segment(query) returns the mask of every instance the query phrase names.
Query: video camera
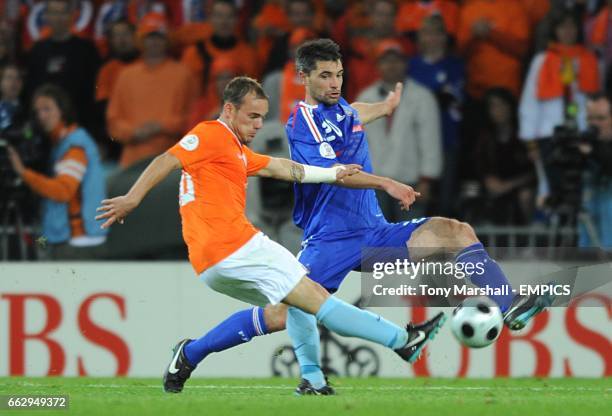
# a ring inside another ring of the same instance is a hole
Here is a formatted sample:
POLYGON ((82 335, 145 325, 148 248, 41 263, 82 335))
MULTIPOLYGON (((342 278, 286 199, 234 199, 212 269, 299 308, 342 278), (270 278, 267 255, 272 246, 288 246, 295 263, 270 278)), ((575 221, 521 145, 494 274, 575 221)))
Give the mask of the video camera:
POLYGON ((545 162, 550 166, 549 180, 551 189, 551 196, 549 202, 551 207, 557 209, 561 208, 568 209, 576 214, 580 209, 582 197, 582 185, 583 177, 590 155, 580 150, 585 147, 593 147, 598 135, 598 131, 594 126, 584 131, 578 131, 577 127, 572 125, 562 125, 555 128, 552 140, 552 149, 545 162))
POLYGON ((24 122, 16 125, 12 125, 0 131, 0 195, 2 195, 0 205, 16 204, 21 208, 22 214, 26 221, 36 216, 37 207, 34 196, 25 185, 13 169, 8 156, 8 146, 12 146, 20 156, 24 164, 39 170, 45 166, 45 154, 46 146, 41 135, 37 134, 30 122, 24 122))

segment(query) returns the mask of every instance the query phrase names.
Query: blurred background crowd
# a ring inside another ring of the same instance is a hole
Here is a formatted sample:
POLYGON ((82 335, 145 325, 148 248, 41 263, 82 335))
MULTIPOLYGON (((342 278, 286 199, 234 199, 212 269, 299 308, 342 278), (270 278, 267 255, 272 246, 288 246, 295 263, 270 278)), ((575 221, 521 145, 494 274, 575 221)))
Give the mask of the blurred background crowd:
MULTIPOLYGON (((287 157, 287 146, 283 127, 297 101, 304 99, 304 89, 297 77, 292 55, 305 40, 327 36, 341 45, 345 70, 343 94, 348 101, 376 102, 384 99, 398 81, 404 83, 401 104, 392 116, 366 125, 375 173, 412 185, 422 196, 409 212, 400 211, 396 203, 381 193, 378 198, 389 222, 434 215, 457 217, 475 225, 486 241, 504 245, 547 245, 612 246, 612 41, 612 0, 31 0, 0 0, 0 259, 67 259, 71 258, 150 259, 184 258, 177 204, 179 173, 165 180, 123 226, 113 227, 108 235, 98 231, 93 220, 97 200, 126 192, 151 159, 171 146, 198 122, 219 116, 221 92, 232 77, 245 74, 260 80, 270 98, 270 113, 253 146, 256 151, 287 157)), ((249 184, 248 215, 257 226, 296 252, 301 234, 291 222, 292 185, 263 179, 249 184)))

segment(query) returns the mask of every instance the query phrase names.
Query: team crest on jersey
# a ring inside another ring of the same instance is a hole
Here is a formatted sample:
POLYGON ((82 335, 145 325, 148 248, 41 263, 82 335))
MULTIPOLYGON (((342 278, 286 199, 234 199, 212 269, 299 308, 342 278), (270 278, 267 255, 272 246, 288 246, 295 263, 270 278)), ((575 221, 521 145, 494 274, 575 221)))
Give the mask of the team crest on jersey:
POLYGON ((197 135, 195 135, 191 134, 186 136, 181 139, 179 143, 181 147, 188 151, 192 151, 196 149, 198 147, 199 143, 199 139, 197 135))
POLYGON ((320 154, 323 157, 329 159, 334 159, 336 156, 334 150, 330 144, 326 142, 322 142, 324 143, 321 143, 319 148, 320 154))

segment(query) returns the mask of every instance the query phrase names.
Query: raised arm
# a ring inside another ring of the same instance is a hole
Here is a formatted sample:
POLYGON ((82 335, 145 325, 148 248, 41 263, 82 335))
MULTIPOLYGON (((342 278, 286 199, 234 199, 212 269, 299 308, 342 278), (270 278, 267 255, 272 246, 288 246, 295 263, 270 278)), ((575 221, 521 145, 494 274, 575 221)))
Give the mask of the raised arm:
POLYGON ((182 167, 181 163, 178 158, 171 154, 166 152, 153 160, 142 173, 126 195, 120 196, 114 198, 103 200, 101 206, 96 210, 104 213, 97 216, 95 220, 106 219, 106 223, 102 224, 101 228, 107 228, 116 222, 123 223, 124 218, 134 209, 138 206, 147 193, 168 175, 172 171, 182 167))
POLYGON ((366 124, 384 116, 388 116, 392 114, 395 109, 400 103, 403 86, 398 82, 395 87, 395 90, 390 92, 389 93, 385 100, 375 103, 371 103, 355 102, 350 105, 357 110, 360 119, 363 124, 366 124))

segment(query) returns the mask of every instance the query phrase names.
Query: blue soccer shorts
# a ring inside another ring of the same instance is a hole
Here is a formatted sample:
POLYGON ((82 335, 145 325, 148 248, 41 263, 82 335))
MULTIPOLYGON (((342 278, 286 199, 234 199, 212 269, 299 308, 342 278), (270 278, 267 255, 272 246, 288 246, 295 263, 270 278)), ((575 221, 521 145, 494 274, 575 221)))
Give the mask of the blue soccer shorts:
POLYGON ((427 221, 429 217, 425 217, 403 222, 395 223, 386 223, 376 227, 355 231, 340 233, 328 234, 318 238, 309 238, 301 244, 303 248, 298 255, 298 260, 307 268, 309 277, 320 284, 333 294, 338 289, 341 283, 350 271, 359 270, 362 263, 362 251, 366 248, 380 248, 384 247, 397 248, 406 248, 405 255, 409 258, 406 244, 414 231, 427 221))

